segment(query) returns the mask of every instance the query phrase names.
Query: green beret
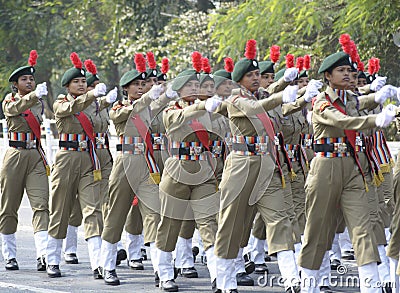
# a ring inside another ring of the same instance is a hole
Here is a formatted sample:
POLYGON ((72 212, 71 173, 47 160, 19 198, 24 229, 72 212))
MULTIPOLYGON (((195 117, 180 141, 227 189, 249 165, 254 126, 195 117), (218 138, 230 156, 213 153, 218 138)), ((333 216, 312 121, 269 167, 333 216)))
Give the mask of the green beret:
POLYGON ((300 73, 298 78, 307 77, 308 77, 308 71, 306 70, 302 70, 300 73))
POLYGON ((177 91, 181 89, 188 81, 193 80, 199 80, 199 75, 201 74, 197 73, 194 69, 187 69, 176 75, 178 76, 174 79, 172 87, 172 90, 177 91))
POLYGON ((161 71, 157 76, 157 80, 160 81, 167 81, 167 75, 162 73, 161 71))
POLYGON ((71 80, 75 78, 86 77, 86 73, 84 69, 79 69, 75 67, 72 67, 65 72, 61 80, 61 85, 64 87, 68 85, 71 80))
POLYGON ((261 61, 260 63, 259 61, 260 74, 271 73, 275 73, 274 68, 274 63, 270 61, 261 61))
POLYGON ((215 88, 217 88, 226 80, 232 80, 231 73, 226 71, 227 70, 221 69, 217 71, 213 74, 213 76, 215 84, 215 88))
POLYGON ((318 73, 323 73, 339 66, 347 65, 352 66, 352 63, 350 58, 349 55, 341 51, 330 55, 324 59, 318 71, 318 73))
POLYGON ((201 73, 200 75, 199 82, 200 80, 200 85, 206 81, 210 80, 214 82, 213 75, 211 74, 201 73))
POLYGON ((146 70, 146 78, 155 77, 157 77, 157 69, 150 69, 150 68, 146 70))
POLYGON ((9 82, 17 82, 19 77, 23 75, 31 75, 33 76, 35 72, 35 68, 32 66, 22 66, 24 67, 19 67, 19 68, 13 71, 9 78, 9 82))
POLYGON ((277 81, 284 76, 284 71, 285 73, 286 68, 283 68, 280 70, 275 74, 274 81, 277 81))
POLYGON ((93 74, 87 72, 86 74, 86 78, 87 86, 91 86, 94 82, 99 80, 99 76, 97 74, 93 75, 93 74))
POLYGON ((232 80, 236 82, 240 81, 244 75, 248 72, 253 71, 259 69, 258 61, 254 59, 252 60, 245 58, 243 58, 236 63, 234 69, 232 73, 232 80))
POLYGON ((135 69, 127 72, 121 77, 119 85, 122 87, 126 86, 127 85, 135 79, 144 80, 146 79, 146 73, 141 73, 135 69))

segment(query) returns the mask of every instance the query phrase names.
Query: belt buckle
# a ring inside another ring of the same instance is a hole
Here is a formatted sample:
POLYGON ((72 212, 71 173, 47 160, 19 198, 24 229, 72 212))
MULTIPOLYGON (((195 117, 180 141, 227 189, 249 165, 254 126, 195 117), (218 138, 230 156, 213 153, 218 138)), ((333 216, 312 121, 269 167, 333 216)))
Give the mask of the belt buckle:
POLYGON ((202 147, 200 146, 191 146, 190 149, 190 155, 200 155, 202 152, 202 147))
POLYGON ((261 153, 263 154, 267 153, 268 149, 267 150, 268 144, 269 143, 256 143, 255 145, 255 149, 257 153, 261 153))
POLYGON ((346 153, 347 151, 347 145, 344 143, 335 143, 334 146, 335 151, 339 153, 346 153))
POLYGON ((222 151, 222 147, 220 146, 213 146, 212 149, 212 153, 218 155, 220 155, 222 151))
POLYGON ((232 137, 226 137, 225 139, 225 143, 229 146, 231 146, 233 142, 232 141, 232 137))
POLYGON ((136 143, 135 146, 135 150, 137 150, 143 153, 145 149, 144 144, 145 143, 136 143))
POLYGON ((83 140, 78 142, 79 148, 87 148, 88 146, 88 144, 86 140, 83 140))
POLYGON ((287 150, 288 156, 291 160, 292 159, 294 158, 294 150, 287 150))
POLYGON ((162 143, 162 137, 160 136, 155 137, 153 138, 154 142, 154 144, 159 145, 163 144, 162 143))
POLYGON ((303 140, 304 142, 304 146, 308 147, 312 146, 312 139, 308 138, 303 140))
POLYGON ((96 144, 100 145, 104 145, 105 143, 105 137, 96 137, 95 140, 96 140, 96 144))
POLYGON ((26 141, 26 149, 31 149, 36 147, 35 141, 33 140, 29 140, 31 141, 26 141))
POLYGON ((360 136, 356 136, 355 145, 362 147, 363 145, 363 144, 362 140, 360 136))
POLYGON ((274 143, 275 145, 279 145, 279 138, 276 136, 274 136, 274 143))

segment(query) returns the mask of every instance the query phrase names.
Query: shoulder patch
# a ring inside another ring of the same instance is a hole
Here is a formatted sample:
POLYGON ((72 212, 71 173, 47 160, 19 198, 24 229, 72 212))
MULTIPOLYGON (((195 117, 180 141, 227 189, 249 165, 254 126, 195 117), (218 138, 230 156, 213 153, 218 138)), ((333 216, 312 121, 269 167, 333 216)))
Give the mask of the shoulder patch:
POLYGON ((320 107, 320 112, 322 112, 328 107, 331 105, 330 103, 326 101, 327 102, 322 103, 322 105, 320 107))
POLYGON ((118 104, 112 107, 113 112, 114 111, 116 111, 118 109, 123 107, 123 105, 122 104, 118 104))

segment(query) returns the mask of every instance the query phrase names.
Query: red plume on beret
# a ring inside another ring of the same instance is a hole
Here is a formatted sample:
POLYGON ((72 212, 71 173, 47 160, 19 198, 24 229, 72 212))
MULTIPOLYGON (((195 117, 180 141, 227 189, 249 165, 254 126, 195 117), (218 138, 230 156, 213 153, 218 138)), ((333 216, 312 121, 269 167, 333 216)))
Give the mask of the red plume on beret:
POLYGON ((234 68, 234 63, 232 59, 233 58, 227 57, 224 60, 224 69, 228 72, 233 72, 234 68))
POLYGON ((290 68, 294 67, 294 55, 292 54, 287 54, 285 58, 286 60, 286 68, 290 68))
POLYGON ((375 66, 375 72, 373 73, 378 73, 378 72, 380 69, 380 59, 376 58, 374 58, 375 66))
POLYGON ((31 50, 30 53, 28 61, 29 65, 33 67, 34 66, 36 65, 36 60, 37 62, 38 55, 36 50, 31 50))
POLYGON ((157 66, 154 55, 152 52, 147 52, 146 55, 147 60, 149 68, 152 69, 156 69, 157 66))
POLYGON ((280 56, 280 47, 276 45, 272 45, 274 46, 271 46, 270 51, 270 58, 271 62, 275 63, 279 60, 280 56))
POLYGON ((360 59, 358 63, 357 61, 358 67, 358 71, 363 71, 364 73, 365 69, 364 64, 360 59))
POLYGON ((202 70, 202 55, 198 51, 194 51, 191 56, 192 60, 192 65, 195 71, 198 73, 202 70))
POLYGON ((97 73, 97 68, 96 66, 91 59, 88 59, 84 61, 85 69, 86 67, 87 71, 93 75, 96 75, 97 73))
POLYGON ((368 72, 371 76, 372 75, 375 73, 375 63, 374 58, 370 58, 368 61, 368 72))
POLYGON ((310 63, 311 63, 311 59, 309 55, 305 55, 304 58, 304 67, 303 65, 304 70, 309 70, 311 66, 310 63))
POLYGON ((255 59, 256 55, 256 40, 252 39, 251 39, 246 42, 245 56, 246 58, 251 60, 255 59))
POLYGON ((80 69, 82 69, 82 62, 79 57, 77 53, 76 52, 72 52, 70 55, 70 59, 72 62, 75 68, 80 69))
POLYGON ((136 53, 134 59, 134 61, 136 66, 136 70, 142 73, 146 72, 146 61, 142 53, 136 53))
POLYGON ((209 74, 210 74, 212 69, 211 68, 209 61, 209 59, 205 57, 203 57, 202 60, 202 69, 204 73, 209 74))
POLYGON ((304 57, 298 57, 296 60, 296 67, 300 73, 303 69, 304 65, 304 57))
POLYGON ((342 34, 339 38, 339 42, 342 46, 343 51, 348 54, 349 54, 346 50, 345 48, 349 48, 349 46, 351 39, 349 34, 342 34))
POLYGON ((162 60, 161 71, 164 75, 165 74, 169 71, 169 60, 168 58, 164 58, 162 60))

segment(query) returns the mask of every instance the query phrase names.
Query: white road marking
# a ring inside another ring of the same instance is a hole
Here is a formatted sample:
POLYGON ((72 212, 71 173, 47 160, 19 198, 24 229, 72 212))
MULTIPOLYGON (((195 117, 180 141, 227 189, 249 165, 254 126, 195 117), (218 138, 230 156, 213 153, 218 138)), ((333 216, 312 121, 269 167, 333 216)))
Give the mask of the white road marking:
POLYGON ((10 283, 0 282, 0 288, 5 288, 21 290, 27 290, 31 292, 44 293, 64 293, 68 291, 61 291, 48 289, 35 287, 30 286, 20 285, 10 283))

